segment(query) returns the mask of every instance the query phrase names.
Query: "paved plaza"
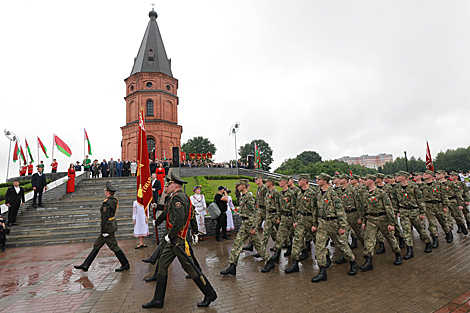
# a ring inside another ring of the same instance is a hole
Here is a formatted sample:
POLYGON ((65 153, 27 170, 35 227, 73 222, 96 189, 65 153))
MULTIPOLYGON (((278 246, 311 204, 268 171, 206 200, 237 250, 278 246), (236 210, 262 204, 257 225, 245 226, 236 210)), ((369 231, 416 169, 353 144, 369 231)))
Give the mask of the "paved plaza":
MULTIPOLYGON (((229 266, 227 262, 233 241, 216 242, 212 237, 199 243, 194 250, 203 270, 218 294, 218 299, 208 308, 197 308, 196 303, 204 298, 193 281, 185 278, 185 273, 176 259, 170 268, 170 276, 163 310, 142 309, 141 304, 152 299, 156 282, 147 283, 143 280, 154 272, 154 266, 141 262, 142 258, 148 257, 156 246, 146 239, 147 248, 135 250, 138 241, 134 239, 119 241, 131 264, 131 270, 120 273, 113 272, 119 261, 105 245, 87 273, 74 269, 72 265, 81 264, 91 249, 92 243, 11 248, 0 254, 0 312, 16 313, 53 312, 157 312, 329 312, 470 312, 470 238, 456 233, 454 243, 447 244, 440 232, 440 246, 430 254, 423 253, 424 246, 415 232, 415 257, 399 266, 393 266, 394 254, 386 243, 387 253, 374 256, 374 271, 360 272, 355 276, 347 276, 349 264, 332 264, 327 271, 329 281, 313 284, 309 280, 318 273, 318 268, 311 258, 301 262, 300 273, 285 275, 284 270, 289 266, 290 258, 281 257, 281 261, 274 271, 266 274, 260 272, 264 265, 264 261, 251 257, 255 252, 242 252, 235 277, 220 277, 219 272, 229 266)), ((361 247, 353 250, 360 265, 364 262, 361 247)), ((334 246, 329 248, 334 260, 340 254, 334 246)))

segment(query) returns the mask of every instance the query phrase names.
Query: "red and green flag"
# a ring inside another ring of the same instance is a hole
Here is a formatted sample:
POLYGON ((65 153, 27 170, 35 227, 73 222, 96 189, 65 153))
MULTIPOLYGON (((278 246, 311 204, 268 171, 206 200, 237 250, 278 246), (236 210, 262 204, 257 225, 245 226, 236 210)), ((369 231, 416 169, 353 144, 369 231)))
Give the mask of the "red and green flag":
POLYGON ((86 144, 87 142, 87 147, 88 155, 92 155, 92 153, 90 141, 86 131, 86 129, 84 129, 85 138, 86 144))
POLYGON ((255 167, 258 168, 259 168, 261 164, 260 157, 260 153, 256 143, 255 144, 255 167))
POLYGON ((42 149, 43 152, 47 159, 48 158, 49 158, 47 154, 47 149, 40 139, 41 138, 37 137, 38 144, 38 148, 42 149))
POLYGON ((34 164, 34 159, 33 159, 31 151, 26 138, 25 137, 26 149, 30 157, 32 163, 33 162, 34 164))
POLYGON ((26 163, 26 160, 25 155, 23 151, 21 144, 20 146, 20 150, 21 156, 23 160, 24 163, 26 163))
POLYGON ((71 150, 66 143, 57 136, 54 133, 54 143, 59 151, 69 157, 72 155, 72 151, 71 150))
POLYGON ((13 156, 13 162, 15 162, 19 159, 19 155, 18 142, 15 142, 15 144, 13 156))

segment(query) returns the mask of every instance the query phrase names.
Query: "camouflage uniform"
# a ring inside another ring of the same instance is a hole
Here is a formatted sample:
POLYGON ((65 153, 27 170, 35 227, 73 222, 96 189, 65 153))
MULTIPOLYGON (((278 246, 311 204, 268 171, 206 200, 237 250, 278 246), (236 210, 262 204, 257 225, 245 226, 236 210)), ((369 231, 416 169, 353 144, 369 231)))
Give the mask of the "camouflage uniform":
MULTIPOLYGON (((464 200, 464 202, 470 202, 470 197, 469 190, 465 182, 461 181, 458 181, 454 184, 456 184, 460 191, 464 200)), ((470 214, 468 206, 465 204, 464 203, 462 212, 467 223, 467 226, 470 226, 470 214)), ((456 176, 458 176, 458 174, 459 173, 454 173, 457 174, 456 176)))
POLYGON ((258 223, 258 216, 254 197, 251 192, 247 192, 241 196, 239 214, 242 220, 242 224, 239 230, 232 248, 231 254, 229 260, 230 264, 237 264, 240 253, 242 250, 245 240, 248 239, 252 242, 255 248, 263 259, 267 261, 270 259, 270 255, 267 252, 264 246, 262 246, 257 227, 258 223), (254 230, 256 231, 254 235, 250 234, 250 230, 254 230))
POLYGON ((360 224, 356 223, 359 219, 360 214, 358 210, 358 196, 357 192, 353 186, 349 185, 344 189, 340 188, 339 195, 342 200, 342 205, 345 211, 348 223, 356 235, 356 238, 360 240, 360 241, 364 246, 364 240, 363 231, 360 224))
POLYGON ((263 233, 262 243, 263 247, 266 247, 270 236, 274 242, 276 241, 278 225, 277 222, 278 219, 281 219, 280 214, 280 192, 274 188, 273 190, 268 190, 266 194, 266 218, 263 233))
POLYGON ((274 251, 280 251, 284 242, 289 242, 290 246, 290 240, 293 236, 294 231, 293 224, 293 219, 294 211, 296 206, 297 198, 295 193, 290 189, 285 190, 287 191, 282 191, 280 197, 280 208, 281 222, 280 222, 276 240, 274 247, 274 251))
POLYGON ((299 188, 300 190, 297 194, 297 212, 295 216, 295 223, 297 223, 295 228, 294 235, 292 251, 292 259, 299 260, 300 255, 303 249, 305 249, 305 242, 304 240, 307 236, 309 234, 308 238, 314 238, 310 240, 314 240, 315 236, 311 229, 313 225, 313 213, 316 209, 316 195, 314 187, 309 187, 306 191, 299 188))
POLYGON ((432 181, 431 183, 422 182, 419 186, 422 192, 424 200, 426 207, 426 216, 428 220, 429 230, 431 237, 438 237, 438 232, 436 220, 437 219, 446 234, 450 231, 449 225, 444 213, 443 208, 449 208, 449 201, 447 195, 444 191, 444 188, 441 182, 436 181, 432 181))
POLYGON ((374 248, 376 244, 376 237, 378 232, 382 233, 385 238, 386 238, 394 253, 401 252, 397 241, 393 232, 388 231, 388 226, 394 226, 395 222, 395 218, 391 202, 386 192, 376 187, 373 191, 365 191, 361 194, 362 202, 364 206, 363 216, 360 218, 365 225, 364 238, 365 241, 364 246, 364 256, 372 257, 374 253, 374 248))
POLYGON ((261 228, 263 220, 264 222, 266 218, 266 194, 268 190, 267 186, 263 184, 262 186, 257 188, 257 190, 255 204, 258 210, 259 221, 258 228, 261 228))
POLYGON ((453 181, 445 180, 442 184, 445 188, 446 193, 449 200, 449 206, 450 212, 452 216, 455 220, 458 225, 464 225, 465 223, 464 217, 462 212, 459 208, 459 206, 465 206, 464 200, 461 191, 460 193, 458 187, 453 181))
POLYGON ((315 252, 319 267, 325 268, 327 265, 327 256, 328 252, 326 247, 328 243, 328 237, 332 239, 334 243, 341 251, 344 257, 348 261, 354 261, 355 257, 348 244, 346 233, 342 235, 339 234, 339 229, 346 229, 347 225, 348 225, 346 216, 341 204, 341 200, 338 194, 331 188, 324 191, 320 188, 316 189, 317 208, 314 212, 313 226, 317 227, 315 252))
POLYGON ((417 184, 409 181, 407 186, 397 185, 392 201, 395 207, 399 208, 401 223, 403 230, 403 235, 406 245, 410 247, 413 247, 412 234, 412 224, 420 234, 420 238, 424 243, 428 244, 432 241, 430 237, 420 220, 418 215, 425 215, 426 211, 423 195, 417 184))

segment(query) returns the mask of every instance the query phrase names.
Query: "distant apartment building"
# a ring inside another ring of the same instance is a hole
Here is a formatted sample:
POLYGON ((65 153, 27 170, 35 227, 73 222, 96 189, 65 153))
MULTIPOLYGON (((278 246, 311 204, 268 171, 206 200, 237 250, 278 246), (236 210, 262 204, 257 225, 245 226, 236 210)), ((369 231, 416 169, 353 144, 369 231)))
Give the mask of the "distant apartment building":
POLYGON ((383 166, 384 164, 389 162, 393 162, 393 156, 392 154, 388 154, 382 153, 383 154, 373 155, 364 155, 357 157, 352 157, 346 156, 338 159, 338 161, 342 161, 347 163, 350 164, 362 165, 368 168, 378 169, 379 166, 383 166))

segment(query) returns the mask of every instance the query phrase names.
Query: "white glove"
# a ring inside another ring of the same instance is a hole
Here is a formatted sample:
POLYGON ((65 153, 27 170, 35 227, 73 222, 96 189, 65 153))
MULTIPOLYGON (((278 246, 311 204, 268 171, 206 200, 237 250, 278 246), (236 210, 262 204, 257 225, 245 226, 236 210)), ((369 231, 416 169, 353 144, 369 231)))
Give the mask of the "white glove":
POLYGON ((102 236, 106 238, 107 237, 110 235, 107 233, 102 233, 102 236))
POLYGON ((200 214, 196 209, 195 214, 195 215, 199 215, 200 214))
POLYGON ((171 242, 168 233, 164 238, 166 242, 170 243, 171 242))
POLYGON ((192 236, 192 240, 193 244, 197 244, 199 239, 198 240, 198 236, 195 234, 193 235, 192 236))
POLYGON ((152 222, 154 227, 156 224, 156 220, 153 220, 152 222))

